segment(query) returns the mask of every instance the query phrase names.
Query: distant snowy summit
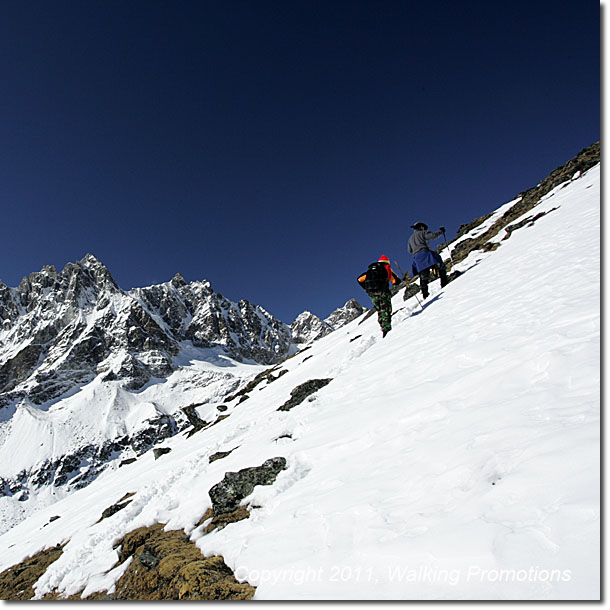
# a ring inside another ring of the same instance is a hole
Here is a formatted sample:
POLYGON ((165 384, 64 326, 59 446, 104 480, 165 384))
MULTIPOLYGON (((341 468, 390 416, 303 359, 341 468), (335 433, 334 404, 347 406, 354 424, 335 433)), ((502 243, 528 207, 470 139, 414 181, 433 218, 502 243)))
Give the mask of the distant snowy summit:
POLYGON ((166 378, 175 368, 174 360, 185 346, 219 349, 231 359, 272 365, 287 356, 295 345, 300 346, 324 335, 350 321, 365 309, 352 300, 323 321, 309 313, 299 316, 292 327, 280 321, 263 308, 244 300, 235 303, 215 292, 208 281, 186 282, 179 273, 170 282, 125 292, 119 287, 106 267, 90 253, 81 260, 67 264, 59 274, 52 265, 23 279, 18 288, 9 288, 0 281, 0 407, 26 396, 33 404, 45 403, 89 382, 99 375, 108 380, 125 380, 126 389, 138 390, 152 378, 166 378))
POLYGON ((325 336, 350 322, 368 310, 357 302, 355 299, 351 299, 342 307, 337 309, 327 318, 323 320, 307 310, 298 316, 291 326, 293 341, 297 344, 302 345, 306 345, 325 336))

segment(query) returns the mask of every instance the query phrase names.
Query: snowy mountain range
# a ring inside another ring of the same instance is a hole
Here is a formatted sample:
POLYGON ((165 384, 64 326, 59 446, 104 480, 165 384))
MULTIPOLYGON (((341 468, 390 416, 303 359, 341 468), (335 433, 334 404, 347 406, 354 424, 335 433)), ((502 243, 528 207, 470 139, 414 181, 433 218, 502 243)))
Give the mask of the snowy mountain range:
MULTIPOLYGON (((190 380, 180 383, 203 388, 213 396, 236 389, 241 380, 229 372, 234 362, 268 365, 282 360, 301 347, 357 317, 365 309, 352 299, 325 321, 306 311, 291 327, 246 300, 235 303, 214 292, 208 281, 187 283, 178 273, 169 283, 126 291, 121 290, 106 267, 90 253, 79 262, 69 264, 59 273, 51 265, 25 278, 16 289, 0 284, 0 496, 10 499, 9 506, 0 506, 0 532, 37 508, 41 490, 53 486, 52 498, 88 484, 113 461, 133 458, 185 427, 189 417, 178 407, 189 407, 180 400, 171 407, 139 400, 147 384, 154 386, 179 371, 190 380), (13 453, 29 435, 34 423, 44 431, 36 452, 19 452, 20 460, 13 453), (91 397, 87 403, 70 398, 75 392, 81 398, 95 379, 102 384, 101 397, 91 397), (216 365, 189 375, 187 363, 192 359, 216 365), (140 405, 137 409, 126 409, 125 402, 140 405)), ((209 398, 198 396, 200 402, 209 398)))
POLYGON ((244 300, 234 303, 214 292, 207 281, 186 283, 179 273, 168 283, 126 292, 120 289, 105 266, 90 254, 80 261, 66 265, 59 274, 52 265, 26 277, 16 289, 0 284, 0 386, 2 407, 24 397, 39 405, 55 399, 103 374, 105 380, 123 380, 127 389, 138 390, 153 378, 165 378, 175 369, 172 360, 179 354, 184 343, 193 348, 220 348, 230 358, 268 364, 280 361, 288 355, 293 342, 305 343, 337 328, 362 313, 363 308, 352 300, 324 321, 307 312, 298 317, 298 334, 263 309, 244 300))
POLYGON ((208 282, 187 283, 178 275, 166 284, 122 292, 105 267, 91 255, 57 273, 51 266, 28 277, 16 288, 0 287, 0 598, 200 599, 599 599, 600 170, 598 142, 512 201, 463 227, 442 257, 453 260, 453 281, 443 290, 435 282, 422 308, 412 283, 393 296, 394 329, 382 340, 377 321, 352 301, 324 321, 305 311, 290 327, 245 300, 234 304, 214 292, 208 282), (577 270, 579 301, 565 278, 577 270))

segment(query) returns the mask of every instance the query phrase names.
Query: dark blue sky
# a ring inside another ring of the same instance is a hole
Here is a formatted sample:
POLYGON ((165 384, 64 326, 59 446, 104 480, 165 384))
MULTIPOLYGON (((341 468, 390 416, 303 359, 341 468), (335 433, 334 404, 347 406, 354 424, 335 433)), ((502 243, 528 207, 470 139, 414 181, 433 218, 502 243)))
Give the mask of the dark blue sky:
POLYGON ((444 224, 452 238, 460 225, 489 212, 538 181, 600 137, 600 6, 592 1, 418 2, 391 0, 94 1, 4 2, 0 17, 0 157, 0 198, 1 204, 0 279, 11 286, 48 263, 60 268, 90 252, 99 257, 124 289, 167 281, 178 271, 188 280, 209 279, 214 289, 233 300, 248 299, 289 323, 305 308, 323 317, 352 297, 371 305, 354 278, 382 253, 406 270, 411 263, 405 247, 412 222, 422 220, 434 228, 444 224))

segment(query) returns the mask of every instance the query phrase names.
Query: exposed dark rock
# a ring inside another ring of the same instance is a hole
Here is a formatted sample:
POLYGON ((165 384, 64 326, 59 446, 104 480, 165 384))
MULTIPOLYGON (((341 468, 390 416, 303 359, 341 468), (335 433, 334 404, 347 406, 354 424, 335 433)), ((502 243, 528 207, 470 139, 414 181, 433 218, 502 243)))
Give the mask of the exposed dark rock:
POLYGON ((146 427, 141 430, 134 435, 131 440, 131 446, 138 455, 143 453, 162 440, 169 438, 176 434, 177 430, 177 426, 175 420, 170 416, 165 414, 161 414, 157 417, 146 421, 146 427))
POLYGON ((257 485, 272 485, 280 472, 286 468, 286 459, 282 457, 276 457, 265 461, 261 466, 246 468, 236 472, 227 472, 222 480, 208 491, 212 502, 212 509, 215 516, 231 512, 239 508, 241 501, 249 495, 257 485))
POLYGON ((403 295, 403 299, 406 300, 417 294, 421 291, 419 284, 417 282, 413 281, 405 287, 403 295))
POLYGON ((196 407, 200 405, 193 404, 182 408, 182 412, 183 411, 192 427, 188 434, 189 437, 200 430, 206 427, 208 423, 200 418, 196 411, 196 407))
POLYGON ((265 381, 269 383, 278 379, 283 374, 281 371, 276 378, 273 376, 273 372, 279 368, 279 364, 273 367, 265 370, 258 374, 237 392, 224 398, 227 403, 237 398, 242 397, 241 403, 247 398, 249 393, 253 391, 258 385, 265 381))
POLYGON ((8 392, 21 382, 28 378, 28 377, 35 368, 43 351, 43 345, 30 344, 26 346, 13 357, 7 360, 0 368, 0 392, 8 392))
POLYGON ((298 386, 291 391, 291 397, 288 401, 278 408, 278 411, 287 411, 302 403, 308 397, 331 382, 332 378, 328 378, 324 379, 316 379, 310 380, 298 386))
POLYGON ((200 525, 211 519, 204 529, 204 533, 207 534, 215 530, 223 528, 230 524, 238 522, 249 518, 251 513, 250 506, 241 506, 236 509, 227 513, 223 513, 219 515, 214 515, 213 509, 208 509, 200 521, 199 525, 200 525))
POLYGON ((493 213, 489 213, 474 220, 468 223, 460 225, 457 234, 456 239, 463 236, 477 227, 487 220, 493 213))
POLYGON ((136 494, 133 492, 125 494, 117 503, 110 506, 103 511, 98 523, 105 519, 110 517, 126 507, 132 500, 132 497, 136 494))
POLYGON ((145 547, 133 557, 144 567, 148 569, 154 569, 160 562, 160 558, 154 555, 152 551, 146 547, 145 547))
POLYGON ((215 426, 217 424, 228 418, 231 415, 229 414, 221 414, 223 415, 219 415, 214 422, 211 423, 209 427, 215 426))
POLYGON ((527 217, 521 221, 510 225, 505 228, 507 235, 502 239, 504 240, 508 239, 512 234, 515 231, 526 226, 532 226, 537 220, 551 212, 559 209, 556 207, 544 212, 531 216, 527 217))
POLYGON ((213 454, 209 457, 209 463, 211 463, 220 459, 222 459, 226 457, 232 453, 236 448, 234 448, 228 451, 220 451, 213 454))
MULTIPOLYGON (((486 244, 502 230, 538 205, 541 199, 555 188, 573 179, 578 173, 582 173, 600 163, 600 143, 596 142, 580 152, 577 156, 555 170, 538 185, 523 192, 518 196, 518 201, 497 220, 483 233, 474 238, 465 239, 456 244, 451 250, 452 258, 455 263, 459 262, 475 249, 490 250, 497 248, 496 244, 486 244)), ((487 219, 490 214, 474 221, 468 225, 461 225, 458 237, 464 235, 487 219)), ((446 246, 444 245, 439 246, 439 251, 446 246)))
POLYGON ((154 459, 156 460, 163 455, 167 454, 167 453, 171 452, 171 448, 154 448, 153 451, 154 459))
POLYGON ((101 517, 98 522, 110 517, 126 507, 131 501, 126 501, 128 502, 119 503, 112 505, 104 510, 101 517))
POLYGON ((127 382, 125 385, 126 389, 136 391, 142 388, 151 378, 151 374, 141 362, 136 357, 131 354, 127 354, 124 358, 119 369, 116 373, 116 377, 127 382))

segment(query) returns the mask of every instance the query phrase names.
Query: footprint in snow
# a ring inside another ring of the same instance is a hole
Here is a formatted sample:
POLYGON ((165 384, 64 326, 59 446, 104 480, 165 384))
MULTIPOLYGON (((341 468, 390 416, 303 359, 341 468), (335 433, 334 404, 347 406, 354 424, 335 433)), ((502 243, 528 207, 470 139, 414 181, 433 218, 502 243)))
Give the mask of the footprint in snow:
POLYGON ((349 360, 351 360, 359 357, 373 345, 377 342, 377 338, 374 336, 370 336, 365 339, 356 343, 353 349, 350 350, 348 357, 349 360))

